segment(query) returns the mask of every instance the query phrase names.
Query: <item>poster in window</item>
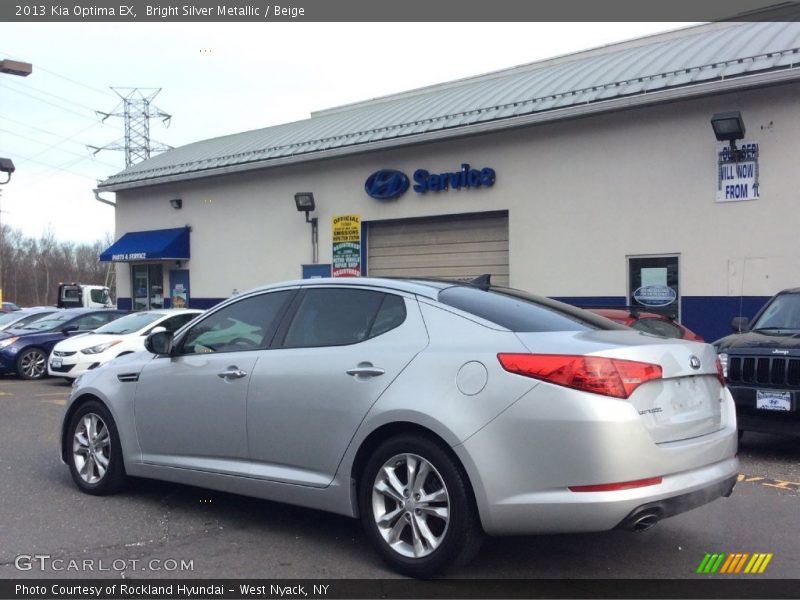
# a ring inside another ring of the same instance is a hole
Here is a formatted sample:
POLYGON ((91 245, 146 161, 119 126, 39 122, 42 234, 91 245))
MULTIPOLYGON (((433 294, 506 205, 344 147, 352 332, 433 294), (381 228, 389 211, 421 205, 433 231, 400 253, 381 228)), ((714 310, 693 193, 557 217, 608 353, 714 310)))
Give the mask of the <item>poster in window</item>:
POLYGON ((362 272, 361 263, 361 230, 360 215, 339 215, 332 218, 332 263, 331 272, 333 277, 360 277, 362 272))

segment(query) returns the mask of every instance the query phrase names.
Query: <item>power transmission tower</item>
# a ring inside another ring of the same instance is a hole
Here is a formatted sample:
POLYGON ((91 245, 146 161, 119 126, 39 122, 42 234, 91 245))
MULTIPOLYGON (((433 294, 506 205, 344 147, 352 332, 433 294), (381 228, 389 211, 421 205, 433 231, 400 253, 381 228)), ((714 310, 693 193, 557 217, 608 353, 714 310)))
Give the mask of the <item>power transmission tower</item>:
POLYGON ((124 140, 119 140, 102 147, 88 146, 96 154, 103 150, 124 150, 126 168, 149 158, 152 152, 158 152, 171 149, 172 147, 150 139, 150 118, 160 118, 167 128, 172 117, 151 103, 160 92, 161 88, 110 88, 121 98, 122 102, 111 112, 95 111, 103 117, 102 122, 112 116, 124 118, 125 134, 124 140), (116 112, 121 107, 121 112, 116 112))

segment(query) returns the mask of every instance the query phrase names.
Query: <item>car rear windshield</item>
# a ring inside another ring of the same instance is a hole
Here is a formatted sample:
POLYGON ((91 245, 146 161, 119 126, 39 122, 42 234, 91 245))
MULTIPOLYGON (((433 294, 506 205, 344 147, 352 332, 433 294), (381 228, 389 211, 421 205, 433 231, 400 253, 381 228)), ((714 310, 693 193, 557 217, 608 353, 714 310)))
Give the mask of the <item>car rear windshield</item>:
POLYGON ((535 296, 512 288, 493 287, 488 290, 465 285, 446 288, 440 292, 438 298, 440 302, 469 313, 515 332, 589 331, 594 330, 626 329, 625 327, 578 308, 546 298, 535 296))

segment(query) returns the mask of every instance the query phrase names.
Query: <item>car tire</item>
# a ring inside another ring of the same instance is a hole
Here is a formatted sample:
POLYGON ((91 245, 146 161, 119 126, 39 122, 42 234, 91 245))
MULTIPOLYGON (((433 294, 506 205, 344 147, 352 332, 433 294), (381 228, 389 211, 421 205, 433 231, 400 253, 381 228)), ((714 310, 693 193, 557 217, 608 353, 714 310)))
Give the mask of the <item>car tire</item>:
POLYGON ((104 405, 96 401, 89 401, 80 406, 70 420, 65 441, 67 458, 72 478, 81 491, 94 495, 106 495, 115 493, 123 488, 127 479, 125 471, 118 431, 110 413, 104 405))
POLYGON ((38 348, 30 348, 23 351, 19 356, 17 360, 17 372, 20 378, 27 380, 41 379, 48 376, 47 365, 47 354, 42 350, 38 348))
POLYGON ((359 504, 361 521, 367 537, 386 563, 400 573, 411 577, 426 578, 466 564, 478 551, 484 536, 466 472, 454 456, 444 447, 431 439, 413 434, 404 434, 389 439, 378 447, 367 462, 359 481, 359 504))
POLYGON ((738 439, 740 442, 744 434, 744 430, 740 429, 738 429, 737 435, 738 437, 738 439))

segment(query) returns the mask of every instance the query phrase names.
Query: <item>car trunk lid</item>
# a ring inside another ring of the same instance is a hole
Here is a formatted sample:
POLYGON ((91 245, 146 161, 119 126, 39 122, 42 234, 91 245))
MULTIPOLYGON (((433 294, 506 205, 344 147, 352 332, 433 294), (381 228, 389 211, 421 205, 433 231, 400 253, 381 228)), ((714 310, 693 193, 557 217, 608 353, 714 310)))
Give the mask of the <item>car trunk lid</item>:
POLYGON ((642 422, 656 444, 702 436, 720 430, 723 426, 721 401, 723 390, 716 368, 716 351, 708 344, 663 338, 643 333, 613 330, 607 331, 575 332, 572 336, 561 333, 516 333, 531 353, 546 354, 586 355, 657 364, 662 370, 662 378, 647 382, 638 387, 626 401, 631 403, 638 413, 642 422))

